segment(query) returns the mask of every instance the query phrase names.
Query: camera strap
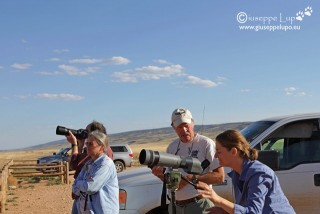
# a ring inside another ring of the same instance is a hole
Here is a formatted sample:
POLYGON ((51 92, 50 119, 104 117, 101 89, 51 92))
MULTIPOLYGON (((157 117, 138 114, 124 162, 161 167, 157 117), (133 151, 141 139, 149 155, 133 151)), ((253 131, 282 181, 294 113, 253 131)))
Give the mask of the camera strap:
MULTIPOLYGON (((167 193, 166 182, 164 178, 163 180, 163 184, 161 198, 161 207, 162 209, 166 209, 166 203, 167 193)), ((163 174, 165 171, 165 167, 163 170, 163 174)))

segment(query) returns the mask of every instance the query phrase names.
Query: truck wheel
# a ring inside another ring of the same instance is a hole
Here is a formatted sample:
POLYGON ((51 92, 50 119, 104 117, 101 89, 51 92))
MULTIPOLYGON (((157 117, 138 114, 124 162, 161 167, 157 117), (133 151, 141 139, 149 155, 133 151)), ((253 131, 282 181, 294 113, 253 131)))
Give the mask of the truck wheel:
POLYGON ((123 163, 124 162, 118 161, 116 161, 114 162, 116 169, 117 172, 122 172, 123 171, 125 167, 123 163))

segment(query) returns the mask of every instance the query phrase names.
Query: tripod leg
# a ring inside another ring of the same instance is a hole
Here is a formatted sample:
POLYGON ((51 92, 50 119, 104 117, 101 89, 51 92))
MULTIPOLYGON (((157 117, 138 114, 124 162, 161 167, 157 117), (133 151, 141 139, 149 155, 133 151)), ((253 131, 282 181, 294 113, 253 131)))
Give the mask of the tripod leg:
POLYGON ((171 214, 176 214, 176 202, 175 195, 175 191, 171 191, 171 206, 172 204, 171 210, 171 214))

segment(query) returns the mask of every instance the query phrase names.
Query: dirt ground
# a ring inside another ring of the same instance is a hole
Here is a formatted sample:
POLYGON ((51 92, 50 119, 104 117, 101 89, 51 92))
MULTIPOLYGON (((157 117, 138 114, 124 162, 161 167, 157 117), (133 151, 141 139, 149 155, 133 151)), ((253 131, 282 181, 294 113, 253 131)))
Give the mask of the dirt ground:
POLYGON ((71 198, 71 189, 72 185, 63 184, 53 185, 48 186, 48 182, 42 180, 38 183, 29 183, 24 181, 18 185, 15 190, 9 190, 7 196, 6 210, 5 213, 16 214, 50 214, 57 213, 66 214, 71 213, 72 204, 73 202, 71 198))
MULTIPOLYGON (((58 180, 52 181, 48 180, 40 180, 40 182, 30 183, 30 179, 28 180, 17 180, 18 184, 17 184, 15 189, 9 190, 7 192, 7 202, 5 207, 6 209, 5 213, 14 214, 57 214, 55 213, 64 214, 69 214, 71 213, 73 201, 71 197, 72 185, 74 179, 70 177, 70 184, 61 184, 60 180, 57 184, 54 182, 58 180)), ((135 166, 125 169, 130 170, 137 168, 135 166)))

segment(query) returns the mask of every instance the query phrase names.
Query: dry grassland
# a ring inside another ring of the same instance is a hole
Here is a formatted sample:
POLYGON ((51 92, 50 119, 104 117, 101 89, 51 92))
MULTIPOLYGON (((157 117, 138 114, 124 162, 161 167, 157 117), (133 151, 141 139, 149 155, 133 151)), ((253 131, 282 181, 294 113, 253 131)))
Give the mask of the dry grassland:
POLYGON ((52 153, 57 151, 57 149, 48 149, 44 150, 30 150, 12 151, 0 152, 1 158, 2 159, 7 159, 24 160, 36 160, 38 157, 52 154, 52 153))
MULTIPOLYGON (((11 160, 35 160, 40 157, 43 156, 50 155, 54 152, 58 152, 58 148, 54 149, 28 150, 15 151, 12 151, 0 152, 0 169, 2 168, 4 164, 8 163, 11 160)), ((169 142, 166 141, 162 142, 155 143, 135 144, 131 144, 130 147, 132 148, 134 155, 134 165, 136 166, 140 165, 138 160, 140 152, 143 149, 165 152, 168 143, 169 142)))
POLYGON ((38 157, 48 155, 52 155, 52 153, 57 151, 57 149, 47 149, 43 150, 28 150, 12 151, 0 152, 1 159, 5 159, 10 160, 10 159, 19 160, 36 160, 38 157))
POLYGON ((163 143, 158 142, 160 143, 140 144, 131 144, 130 146, 133 152, 134 156, 134 161, 133 166, 138 167, 136 166, 140 166, 139 160, 139 156, 140 152, 142 149, 158 151, 163 152, 165 152, 168 145, 168 142, 161 142, 163 143))
POLYGON ((134 158, 138 158, 139 155, 141 150, 143 149, 152 150, 156 151, 165 152, 168 145, 168 142, 161 142, 163 143, 159 143, 155 144, 154 143, 146 144, 131 144, 130 146, 133 151, 134 155, 134 158))
MULTIPOLYGON (((163 152, 165 151, 170 142, 177 138, 177 136, 173 129, 171 127, 167 128, 153 129, 147 130, 135 131, 110 135, 109 139, 111 143, 116 143, 133 142, 129 144, 133 151, 134 155, 134 165, 137 166, 139 165, 138 158, 141 150, 144 149, 163 152)), ((11 151, 1 152, 0 150, 0 168, 11 159, 16 160, 35 160, 42 156, 52 155, 53 152, 57 152, 61 148, 71 146, 64 140, 55 145, 50 145, 36 149, 30 150, 11 151)), ((240 130, 249 124, 248 122, 242 122, 238 123, 232 123, 212 125, 196 126, 195 128, 196 132, 200 133, 212 139, 214 139, 217 134, 225 130, 229 129, 233 129, 240 130)))
POLYGON ((26 150, 14 151, 10 151, 0 152, 0 168, 1 170, 3 166, 11 160, 35 160, 39 157, 52 154, 52 153, 57 151, 57 149, 45 149, 43 150, 26 150))

